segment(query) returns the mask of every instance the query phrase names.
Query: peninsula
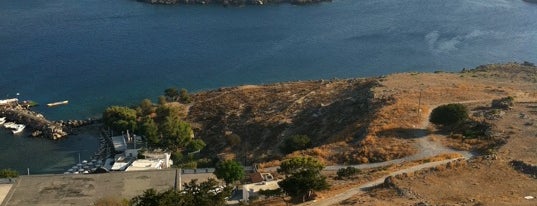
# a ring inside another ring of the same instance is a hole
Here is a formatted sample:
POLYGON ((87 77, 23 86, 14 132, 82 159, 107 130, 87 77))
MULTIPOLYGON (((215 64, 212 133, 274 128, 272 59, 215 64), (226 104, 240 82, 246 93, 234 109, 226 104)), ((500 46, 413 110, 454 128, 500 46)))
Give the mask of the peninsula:
MULTIPOLYGON (((537 137, 535 139, 537 118, 537 68, 531 62, 484 65, 458 72, 437 71, 433 73, 408 72, 368 78, 286 82, 263 85, 245 85, 189 94, 184 90, 166 89, 156 105, 145 99, 136 107, 111 106, 103 115, 103 123, 118 128, 136 130, 144 137, 153 136, 149 143, 173 152, 174 165, 197 168, 215 167, 215 176, 219 178, 218 168, 223 164, 235 162, 244 166, 254 165, 248 170, 238 166, 240 172, 247 171, 247 176, 240 176, 242 192, 241 200, 256 205, 286 205, 293 203, 304 205, 498 205, 534 205, 537 185, 537 137), (311 168, 291 170, 296 164, 311 164, 311 168), (305 177, 308 184, 293 182, 302 180, 293 177, 305 177), (288 191, 310 187, 295 194, 288 191), (270 185, 268 192, 259 190, 270 185)), ((141 172, 58 176, 51 181, 49 176, 24 176, 13 188, 6 205, 51 204, 87 204, 112 201, 142 205, 143 200, 166 201, 171 197, 188 200, 181 192, 166 190, 171 185, 162 183, 158 177, 164 177, 170 184, 177 175, 175 170, 162 170, 162 172, 141 172), (102 188, 119 188, 106 193, 101 192, 102 188), (125 198, 117 200, 105 199, 111 196, 125 198), (125 182, 114 182, 110 179, 119 179, 125 182)), ((210 178, 213 174, 190 174, 200 179, 210 178)), ((197 187, 195 182, 185 186, 197 187)))

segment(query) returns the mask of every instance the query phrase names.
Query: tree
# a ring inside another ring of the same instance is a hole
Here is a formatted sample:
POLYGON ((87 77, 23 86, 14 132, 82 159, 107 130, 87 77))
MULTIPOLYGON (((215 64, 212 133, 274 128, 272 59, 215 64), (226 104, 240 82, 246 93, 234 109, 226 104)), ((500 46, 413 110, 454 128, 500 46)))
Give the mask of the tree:
POLYGON ((324 167, 324 165, 316 159, 309 157, 297 157, 285 160, 282 162, 278 171, 286 175, 286 178, 277 184, 290 196, 295 199, 301 198, 303 202, 312 197, 313 191, 318 191, 327 189, 331 186, 326 182, 326 177, 320 174, 320 172, 324 167))
POLYGON ((159 95, 158 100, 159 105, 164 105, 168 103, 168 101, 167 101, 165 96, 160 96, 159 95))
POLYGON ((239 135, 232 133, 234 134, 232 134, 225 136, 227 142, 229 146, 233 147, 237 145, 241 144, 241 140, 240 136, 237 136, 239 135))
POLYGON ((448 105, 443 105, 436 108, 432 110, 429 121, 435 124, 443 125, 446 126, 450 126, 458 124, 468 119, 468 112, 465 106, 461 104, 446 104, 448 105))
POLYGON ((189 95, 187 90, 184 88, 183 87, 180 91, 179 97, 179 101, 185 103, 190 103, 191 101, 190 95, 189 95))
POLYGON ((161 124, 167 117, 181 118, 184 114, 180 113, 184 110, 183 109, 181 106, 177 105, 169 104, 165 104, 167 105, 160 105, 156 110, 157 117, 156 118, 157 123, 161 124))
POLYGON ((205 147, 206 145, 204 141, 200 139, 193 139, 195 140, 191 140, 187 145, 186 148, 188 152, 194 152, 199 151, 205 147))
POLYGON ((213 179, 209 179, 206 181, 198 184, 196 179, 184 184, 183 191, 176 191, 171 189, 163 192, 157 192, 153 189, 148 189, 142 194, 131 199, 131 205, 136 206, 224 206, 226 202, 226 198, 231 195, 231 188, 220 186, 218 182, 213 179))
POLYGON ((120 132, 128 130, 133 131, 136 129, 137 124, 136 120, 137 116, 136 114, 136 110, 127 107, 117 106, 111 106, 106 109, 103 114, 103 121, 105 125, 111 128, 117 132, 120 132))
POLYGON ((329 189, 329 185, 326 181, 326 177, 316 172, 309 170, 305 170, 294 174, 279 182, 279 186, 290 196, 296 199, 301 197, 303 202, 304 202, 311 197, 314 191, 318 191, 322 190, 329 189))
POLYGON ((16 170, 10 169, 1 169, 0 172, 0 178, 15 178, 19 176, 19 174, 16 170))
POLYGON ((291 175, 300 172, 300 171, 309 170, 316 172, 320 172, 324 167, 324 165, 316 159, 312 157, 294 157, 296 158, 287 159, 281 162, 280 167, 278 170, 279 173, 282 173, 287 175, 291 175))
POLYGON ((194 134, 190 124, 179 119, 178 117, 168 116, 164 122, 161 126, 160 130, 163 136, 163 140, 166 144, 168 148, 175 151, 186 146, 189 141, 193 138, 194 134))
POLYGON ((223 162, 218 163, 216 167, 214 172, 215 176, 219 179, 223 179, 228 185, 238 180, 240 180, 244 178, 244 170, 243 168, 237 161, 233 160, 227 160, 223 162))
POLYGON ((139 126, 141 134, 145 137, 149 145, 153 146, 157 146, 159 145, 161 141, 157 125, 151 117, 147 116, 141 119, 143 120, 141 121, 139 126))
POLYGON ((306 149, 306 148, 311 147, 311 143, 310 138, 306 135, 294 135, 284 140, 283 144, 280 149, 285 153, 290 153, 294 151, 306 149))
POLYGON ((171 101, 175 101, 177 100, 179 96, 179 92, 177 88, 167 88, 166 90, 165 88, 164 94, 166 98, 167 99, 171 101))
POLYGON ((155 108, 153 107, 153 103, 148 99, 143 99, 139 106, 141 111, 141 116, 146 116, 152 114, 154 111, 155 113, 155 108))

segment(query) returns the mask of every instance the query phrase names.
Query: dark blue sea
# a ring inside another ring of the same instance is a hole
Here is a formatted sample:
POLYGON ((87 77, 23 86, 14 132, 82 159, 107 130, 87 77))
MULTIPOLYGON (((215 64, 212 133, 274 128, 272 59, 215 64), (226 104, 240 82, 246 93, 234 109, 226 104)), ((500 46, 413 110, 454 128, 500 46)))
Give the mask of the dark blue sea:
MULTIPOLYGON (((167 87, 186 88, 191 91, 246 84, 259 84, 283 81, 375 76, 396 72, 421 71, 458 71, 464 68, 472 68, 481 64, 517 61, 537 62, 537 5, 515 0, 336 0, 332 2, 304 6, 280 5, 233 7, 190 5, 152 5, 130 0, 33 0, 29 1, 3 0, 0 4, 0 98, 31 99, 42 104, 69 99, 69 105, 52 108, 42 106, 35 108, 51 119, 81 119, 99 116, 106 106, 135 104, 147 97, 154 99, 167 87)), ((77 161, 79 151, 85 159, 98 148, 94 134, 82 134, 57 142, 20 136, 14 137, 6 131, 0 131, 0 168, 12 167, 24 172, 29 167, 33 173, 60 173, 77 161)))

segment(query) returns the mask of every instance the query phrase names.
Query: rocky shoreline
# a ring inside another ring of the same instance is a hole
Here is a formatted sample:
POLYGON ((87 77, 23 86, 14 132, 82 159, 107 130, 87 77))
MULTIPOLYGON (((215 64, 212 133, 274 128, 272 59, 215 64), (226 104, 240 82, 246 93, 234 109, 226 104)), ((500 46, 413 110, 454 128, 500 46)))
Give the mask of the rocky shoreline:
POLYGON ((26 128, 30 129, 31 133, 30 136, 37 137, 42 137, 54 140, 60 139, 68 135, 73 133, 76 128, 89 125, 98 122, 98 120, 91 119, 85 120, 54 121, 47 120, 42 114, 33 111, 17 102, 8 104, 0 105, 0 116, 5 117, 7 121, 14 122, 26 125, 26 128))
POLYGON ((253 5, 260 5, 271 4, 286 3, 298 5, 302 5, 315 3, 326 2, 330 2, 333 0, 137 0, 139 1, 154 4, 165 4, 169 5, 174 4, 199 4, 203 5, 208 4, 217 4, 225 6, 232 6, 253 5))

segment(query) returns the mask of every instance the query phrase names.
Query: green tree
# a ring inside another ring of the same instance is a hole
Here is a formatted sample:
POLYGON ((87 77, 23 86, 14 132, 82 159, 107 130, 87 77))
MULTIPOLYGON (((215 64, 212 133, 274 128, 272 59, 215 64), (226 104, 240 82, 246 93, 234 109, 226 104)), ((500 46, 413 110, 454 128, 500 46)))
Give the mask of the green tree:
POLYGON ((160 105, 156 110, 157 117, 156 118, 157 123, 162 124, 167 117, 179 118, 180 119, 183 115, 181 106, 177 105, 171 105, 168 104, 164 105, 160 105))
POLYGON ((290 175, 297 173, 301 171, 308 170, 316 172, 320 172, 324 167, 324 164, 323 164, 316 159, 312 157, 294 157, 296 158, 287 159, 281 162, 280 167, 279 169, 278 167, 278 172, 283 174, 290 175))
POLYGON ((286 175, 286 178, 278 183, 281 188, 290 196, 294 199, 302 198, 302 202, 304 202, 311 197, 314 191, 318 191, 327 189, 331 186, 326 182, 326 177, 319 173, 324 167, 324 165, 316 159, 309 157, 296 157, 294 158, 285 160, 281 163, 280 168, 278 171, 286 175))
POLYGON ((104 124, 112 129, 117 132, 121 132, 123 131, 130 130, 131 132, 135 131, 137 125, 136 118, 137 120, 136 110, 127 107, 117 106, 111 106, 106 109, 103 114, 103 120, 104 124))
POLYGON ((326 181, 326 177, 316 172, 309 170, 304 170, 294 174, 286 178, 278 183, 281 188, 290 196, 294 198, 302 198, 302 202, 304 202, 312 196, 313 191, 317 191, 329 189, 329 185, 326 181))
POLYGON ((179 96, 179 92, 177 88, 167 88, 166 90, 165 88, 164 94, 166 98, 167 99, 171 101, 175 101, 177 100, 179 96))
POLYGON ((183 103, 189 103, 191 102, 191 98, 188 92, 185 88, 182 88, 180 91, 179 97, 179 101, 183 103))
POLYGON ((199 151, 205 147, 206 145, 204 141, 200 139, 193 139, 187 144, 186 148, 188 152, 194 152, 199 151))
POLYGON ((225 136, 227 142, 229 146, 233 147, 238 145, 241 144, 241 140, 240 136, 237 136, 239 135, 233 133, 233 134, 225 136))
POLYGON ((460 104, 446 104, 448 105, 443 105, 436 108, 432 110, 429 121, 435 124, 437 124, 446 126, 450 126, 458 124, 463 122, 468 119, 468 113, 467 109, 464 105, 460 104))
POLYGON ((290 153, 294 151, 306 149, 306 148, 311 147, 311 143, 310 138, 306 135, 294 135, 284 140, 283 144, 280 149, 285 153, 290 153))
POLYGON ((237 161, 233 160, 225 160, 227 161, 220 162, 216 167, 214 172, 215 176, 219 179, 223 179, 228 185, 231 184, 236 181, 240 180, 244 178, 244 169, 237 161))
POLYGON ((0 178, 15 178, 19 176, 19 174, 16 170, 10 169, 1 169, 0 172, 0 178))
POLYGON ((226 198, 231 195, 231 188, 227 187, 221 187, 217 181, 213 179, 209 179, 206 181, 198 184, 196 179, 195 179, 183 185, 183 191, 176 191, 171 189, 160 193, 151 188, 147 190, 141 195, 132 198, 130 202, 132 206, 224 206, 226 203, 226 198))
POLYGON ((189 123, 183 121, 178 118, 179 117, 167 116, 164 122, 161 126, 160 130, 163 136, 163 140, 165 143, 168 149, 176 151, 181 148, 185 147, 189 141, 190 142, 194 135, 193 131, 189 123))
POLYGON ((139 106, 141 110, 141 116, 146 116, 151 114, 156 111, 155 110, 155 109, 152 102, 148 99, 143 99, 139 106))
POLYGON ((146 138, 146 140, 150 146, 159 146, 161 141, 157 125, 151 117, 147 116, 141 119, 143 120, 141 121, 139 126, 141 134, 146 138))
POLYGON ((159 96, 158 99, 158 104, 160 105, 164 105, 168 103, 168 101, 167 101, 165 96, 159 96))

